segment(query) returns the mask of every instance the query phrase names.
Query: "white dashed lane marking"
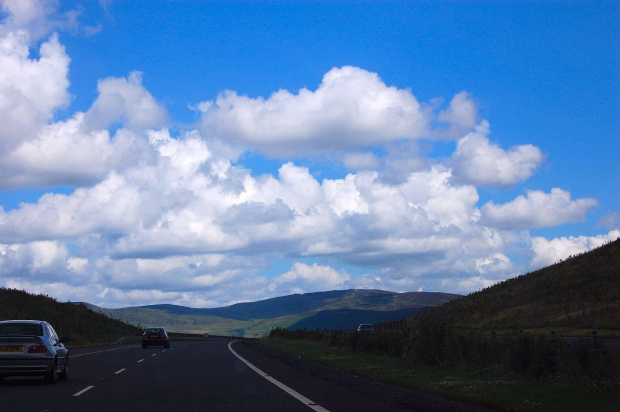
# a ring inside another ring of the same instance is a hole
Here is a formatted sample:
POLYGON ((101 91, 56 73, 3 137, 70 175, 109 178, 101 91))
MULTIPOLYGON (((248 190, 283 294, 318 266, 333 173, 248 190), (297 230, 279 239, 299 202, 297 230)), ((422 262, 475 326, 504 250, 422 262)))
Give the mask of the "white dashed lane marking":
MULTIPOLYGON (((89 386, 85 388, 78 392, 72 396, 77 397, 83 394, 93 388, 95 387, 93 386, 89 386)), ((93 352, 76 355, 72 355, 75 357, 76 356, 82 356, 91 354, 96 353, 106 352, 107 350, 103 351, 93 352)), ((123 368, 115 372, 115 374, 119 374, 125 371, 126 369, 127 368, 123 368)), ((145 359, 141 359, 136 362, 138 363, 145 361, 143 360, 145 359)), ((155 356, 158 354, 153 354, 150 356, 155 356)), ((165 353, 165 350, 161 351, 165 353)), ((115 350, 117 349, 112 349, 115 350)))
POLYGON ((81 395, 87 391, 93 388, 95 386, 89 386, 80 391, 74 394, 73 396, 76 397, 81 395))

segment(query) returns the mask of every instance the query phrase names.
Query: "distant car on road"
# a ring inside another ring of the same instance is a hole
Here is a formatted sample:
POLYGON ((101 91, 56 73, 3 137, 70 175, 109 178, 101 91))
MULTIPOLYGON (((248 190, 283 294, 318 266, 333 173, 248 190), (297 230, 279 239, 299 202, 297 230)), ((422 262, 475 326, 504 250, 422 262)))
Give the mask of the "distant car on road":
POLYGON ((375 330, 372 324, 360 324, 358 327, 357 331, 360 332, 374 332, 375 330))
POLYGON ((51 325, 45 321, 31 320, 9 320, 0 322, 0 379, 10 376, 44 376, 46 383, 55 383, 57 379, 68 379, 69 354, 67 349, 59 338, 51 325))
POLYGON ((169 337, 167 331, 162 327, 150 327, 145 330, 142 335, 142 348, 146 348, 150 345, 164 346, 165 348, 169 348, 169 337))

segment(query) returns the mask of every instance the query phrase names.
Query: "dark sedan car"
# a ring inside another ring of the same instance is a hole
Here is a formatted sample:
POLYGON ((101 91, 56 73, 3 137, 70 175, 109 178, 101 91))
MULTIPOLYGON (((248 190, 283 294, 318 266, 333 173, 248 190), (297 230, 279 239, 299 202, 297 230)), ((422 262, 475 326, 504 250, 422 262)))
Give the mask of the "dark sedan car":
POLYGON ((357 331, 360 332, 374 332, 375 330, 373 325, 371 324, 360 324, 358 327, 357 331))
POLYGON ((142 348, 146 348, 150 345, 164 346, 165 348, 169 348, 169 339, 168 335, 166 331, 163 327, 152 327, 145 330, 142 335, 142 348))
POLYGON ((44 321, 32 320, 10 320, 8 321, 0 321, 0 379, 9 376, 44 376, 47 383, 54 383, 58 379, 67 379, 69 358, 68 351, 63 344, 50 324, 44 321))

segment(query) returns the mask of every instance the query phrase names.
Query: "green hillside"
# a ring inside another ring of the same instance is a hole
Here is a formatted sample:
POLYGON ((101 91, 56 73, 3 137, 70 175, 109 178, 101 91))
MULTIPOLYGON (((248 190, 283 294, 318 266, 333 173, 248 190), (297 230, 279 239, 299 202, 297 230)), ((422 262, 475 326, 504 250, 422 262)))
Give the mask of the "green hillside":
POLYGON ((111 309, 101 308, 91 305, 92 309, 134 324, 149 325, 160 325, 174 331, 183 332, 254 337, 266 336, 274 327, 320 329, 353 329, 360 323, 377 323, 401 319, 426 308, 440 305, 460 296, 455 294, 420 292, 399 293, 374 290, 346 290, 301 294, 297 294, 254 302, 242 303, 220 308, 199 309, 173 305, 154 305, 111 309))
POLYGON ((605 329, 616 330, 620 329, 620 239, 591 251, 568 259, 553 265, 506 281, 459 299, 453 300, 443 305, 409 319, 410 326, 415 327, 425 319, 429 319, 461 328, 478 329, 527 329, 540 328, 605 329))
POLYGON ((121 337, 138 335, 142 332, 138 327, 109 317, 90 309, 85 306, 68 302, 63 303, 44 295, 33 295, 23 291, 12 289, 0 288, 0 320, 22 319, 43 320, 48 321, 60 336, 67 336, 71 338, 69 345, 79 345, 91 343, 110 343, 121 337))

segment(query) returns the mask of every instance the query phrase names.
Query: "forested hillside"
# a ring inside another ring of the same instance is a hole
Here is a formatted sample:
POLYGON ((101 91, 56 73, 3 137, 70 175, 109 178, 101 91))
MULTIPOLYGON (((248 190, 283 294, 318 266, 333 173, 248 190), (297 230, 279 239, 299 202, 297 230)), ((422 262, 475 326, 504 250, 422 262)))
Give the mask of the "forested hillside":
POLYGON ((140 335, 142 331, 137 327, 94 311, 83 305, 66 302, 58 302, 57 300, 44 295, 33 295, 20 290, 0 288, 0 320, 21 319, 44 320, 49 322, 60 336, 68 336, 71 340, 68 345, 92 343, 110 343, 123 336, 133 336, 140 335))
POLYGON ((592 251, 573 257, 548 267, 506 281, 414 316, 408 319, 409 325, 414 327, 425 318, 458 327, 476 329, 509 329, 554 327, 620 329, 620 238, 592 251))

